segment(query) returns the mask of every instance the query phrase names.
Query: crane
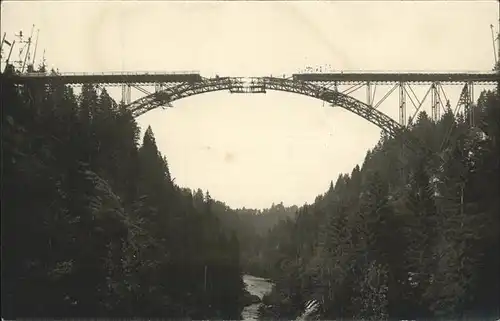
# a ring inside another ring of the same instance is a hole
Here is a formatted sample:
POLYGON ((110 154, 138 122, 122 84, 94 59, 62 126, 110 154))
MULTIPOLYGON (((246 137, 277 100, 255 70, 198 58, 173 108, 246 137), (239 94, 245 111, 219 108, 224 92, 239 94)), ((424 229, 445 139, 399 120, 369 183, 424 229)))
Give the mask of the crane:
MULTIPOLYGON (((500 0, 498 0, 498 12, 499 16, 498 25, 499 29, 496 38, 495 37, 494 32, 494 28, 492 24, 490 26, 492 34, 493 46, 494 50, 495 62, 495 67, 500 73, 500 66, 498 65, 498 61, 500 58, 500 0), (498 45, 496 49, 495 48, 495 42, 498 41, 497 45, 498 45)), ((499 90, 500 88, 500 81, 498 84, 499 90)))
MULTIPOLYGON (((499 35, 498 35, 495 37, 494 27, 493 24, 490 24, 492 39, 493 50, 495 66, 497 66, 498 62, 497 55, 496 42, 499 38, 499 35)), ((500 51, 500 48, 499 49, 500 51)))
POLYGON ((4 43, 10 47, 10 48, 9 52, 5 61, 5 68, 8 66, 11 55, 15 44, 15 40, 11 42, 10 42, 4 38, 6 38, 6 34, 4 32, 4 34, 1 45, 0 46, 0 58, 3 58, 3 45, 4 43))

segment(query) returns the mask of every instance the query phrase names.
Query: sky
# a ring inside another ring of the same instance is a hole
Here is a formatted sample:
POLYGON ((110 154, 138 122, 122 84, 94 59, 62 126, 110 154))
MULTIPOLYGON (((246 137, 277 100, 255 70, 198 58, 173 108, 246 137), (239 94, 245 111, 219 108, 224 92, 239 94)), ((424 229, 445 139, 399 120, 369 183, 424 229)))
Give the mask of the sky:
MULTIPOLYGON (((498 1, 265 1, 139 1, 60 1, 2 1, 1 6, 1 34, 6 33, 10 42, 21 29, 28 36, 33 24, 40 29, 36 59, 39 63, 44 50, 47 64, 63 72, 174 71, 196 70, 203 76, 262 76, 290 74, 302 71, 307 67, 327 66, 331 70, 422 71, 490 71, 494 63, 490 23, 498 30, 498 1)), ((282 201, 285 205, 312 203, 317 195, 325 192, 331 180, 335 181, 339 174, 350 172, 356 164, 362 164, 367 151, 376 144, 380 136, 380 128, 339 107, 331 107, 318 100, 290 93, 272 92, 265 94, 231 94, 224 91, 190 97, 174 102, 174 108, 153 110, 137 118, 143 132, 150 125, 153 129, 159 149, 167 158, 172 175, 179 186, 209 190, 212 196, 232 207, 263 208, 282 201)), ((398 120, 398 96, 396 90, 378 109, 398 120)), ((446 89, 453 107, 460 90, 455 87, 446 89)), ((375 101, 379 100, 391 87, 378 86, 375 101)), ((116 100, 120 100, 120 88, 108 89, 116 100)), ((428 88, 416 86, 415 91, 421 98, 428 88)), ((365 99, 365 91, 351 94, 358 99, 365 99)), ((133 90, 132 99, 140 98, 143 94, 133 90)), ((407 116, 414 112, 414 108, 408 108, 407 116)), ((430 104, 424 104, 424 109, 430 111, 430 104)))

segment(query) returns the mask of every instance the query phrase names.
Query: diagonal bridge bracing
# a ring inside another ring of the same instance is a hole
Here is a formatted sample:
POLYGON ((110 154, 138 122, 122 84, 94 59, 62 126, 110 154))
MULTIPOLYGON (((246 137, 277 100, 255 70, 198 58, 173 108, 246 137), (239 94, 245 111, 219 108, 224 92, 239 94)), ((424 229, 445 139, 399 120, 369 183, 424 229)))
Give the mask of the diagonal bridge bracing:
POLYGON ((216 91, 227 90, 233 93, 264 93, 268 90, 282 91, 299 94, 319 99, 329 103, 333 106, 340 106, 360 116, 378 126, 391 136, 395 136, 403 131, 404 127, 380 111, 348 95, 313 83, 284 78, 266 77, 250 78, 246 84, 243 78, 235 77, 225 77, 223 78, 212 78, 204 79, 200 82, 190 83, 183 83, 143 97, 129 104, 127 107, 132 112, 135 117, 142 115, 148 111, 183 98, 199 94, 216 91))
MULTIPOLYGON (((387 135, 398 139, 410 150, 421 155, 434 153, 407 130, 428 97, 431 101, 431 116, 434 121, 438 120, 442 111, 451 111, 456 114, 461 106, 473 128, 474 124, 474 86, 482 84, 500 86, 500 73, 490 72, 434 73, 400 73, 346 72, 310 74, 295 74, 290 78, 266 77, 243 78, 239 77, 224 77, 204 78, 197 72, 164 73, 166 72, 128 73, 119 72, 117 73, 64 73, 38 73, 7 75, 9 80, 19 85, 48 84, 53 83, 73 85, 93 84, 101 87, 114 86, 122 86, 122 101, 132 113, 136 117, 156 108, 164 106, 172 107, 171 103, 182 98, 204 93, 226 90, 232 93, 265 93, 267 89, 299 94, 319 99, 333 106, 339 106, 362 117, 382 129, 387 135), (377 109, 397 88, 399 93, 399 122, 377 109), (452 107, 443 85, 464 85, 455 108, 452 107), (376 98, 377 89, 386 85, 393 86, 377 103, 376 98), (353 98, 352 94, 362 88, 366 88, 366 102, 353 98), (413 89, 417 86, 429 86, 424 96, 419 98, 413 89), (131 88, 141 91, 145 96, 131 102, 131 88), (412 104, 415 112, 407 119, 407 107, 412 104), (143 87, 152 85, 155 87, 153 94, 143 87)), ((404 149, 402 149, 401 162, 405 162, 404 149)), ((404 178, 404 165, 400 170, 404 178)))
POLYGON ((442 113, 452 110, 456 113, 462 109, 467 115, 471 126, 474 126, 473 104, 474 100, 474 86, 482 84, 490 85, 500 83, 499 74, 494 72, 455 72, 447 73, 425 72, 346 72, 293 74, 290 78, 266 77, 251 78, 229 77, 203 78, 196 70, 186 72, 119 72, 97 73, 28 73, 4 75, 16 84, 36 84, 59 83, 77 86, 85 84, 97 84, 101 87, 122 86, 122 102, 137 116, 155 108, 163 106, 172 106, 170 102, 194 95, 215 91, 228 90, 232 93, 264 93, 266 89, 296 93, 323 100, 334 106, 340 106, 364 118, 378 126, 392 137, 410 125, 427 99, 431 101, 431 118, 437 121, 442 113), (399 92, 399 122, 377 109, 393 92, 399 92), (452 106, 444 88, 444 86, 463 86, 460 96, 456 101, 456 106, 452 106), (366 88, 366 100, 362 101, 351 96, 362 88, 366 88), (144 96, 131 103, 131 88, 140 91, 144 96), (413 88, 417 87, 427 86, 427 91, 423 97, 418 97, 413 88), (376 100, 376 94, 380 95, 384 85, 392 86, 381 99, 376 100), (407 108, 413 105, 414 111, 407 116, 407 108), (144 87, 155 86, 154 93, 144 87))
POLYGON ((391 73, 385 72, 381 73, 365 72, 311 73, 294 74, 292 79, 310 82, 338 90, 347 94, 351 94, 363 88, 366 88, 366 103, 374 108, 378 108, 397 88, 399 93, 399 124, 405 126, 410 125, 426 102, 430 99, 431 111, 431 118, 435 121, 439 120, 441 115, 448 111, 452 111, 455 115, 462 110, 468 118, 471 126, 475 126, 472 106, 474 102, 474 87, 478 85, 489 86, 500 83, 500 75, 496 72, 490 71, 486 72, 450 72, 446 73, 428 72, 395 72, 391 73), (458 86, 462 86, 460 97, 456 101, 456 105, 452 103, 445 87, 452 90, 458 86), (391 87, 379 101, 375 101, 377 89, 387 85, 391 87), (414 89, 418 87, 427 89, 425 95, 419 97, 414 89), (407 115, 408 107, 413 107, 413 112, 407 115), (343 92, 339 87, 349 85, 343 92))
MULTIPOLYGON (((293 74, 291 79, 301 83, 310 83, 349 95, 366 88, 366 98, 364 102, 369 106, 376 109, 394 92, 399 92, 398 115, 398 124, 405 126, 410 125, 425 103, 430 101, 431 109, 430 116, 436 122, 445 111, 452 110, 455 114, 462 110, 467 116, 472 127, 476 118, 472 114, 474 99, 474 86, 482 85, 500 84, 499 74, 491 71, 487 72, 360 72, 345 71, 347 72, 313 73, 303 73, 293 74), (456 105, 449 99, 445 86, 451 87, 462 86, 462 91, 459 98, 455 100, 456 105), (418 97, 414 87, 427 88, 425 95, 418 97), (388 85, 392 87, 384 94, 384 87, 388 85), (376 94, 384 97, 376 99, 376 94), (408 109, 413 107, 412 112, 408 109)), ((224 81, 236 82, 239 78, 231 77, 213 78, 217 81, 202 77, 197 71, 182 71, 180 72, 115 72, 93 73, 25 73, 8 75, 12 81, 19 84, 48 83, 62 83, 77 86, 85 84, 98 84, 103 87, 114 86, 122 86, 122 101, 126 104, 131 104, 131 89, 136 89, 147 96, 152 94, 150 90, 145 89, 146 86, 155 85, 155 92, 164 91, 171 94, 173 100, 178 99, 196 92, 207 92, 217 90, 229 89, 228 84, 223 84, 224 81), (182 95, 176 99, 175 95, 182 95), (226 87, 218 89, 221 85, 226 87)), ((251 87, 230 92, 259 92, 258 87, 251 87)), ((156 107, 161 106, 161 100, 151 102, 156 107)))

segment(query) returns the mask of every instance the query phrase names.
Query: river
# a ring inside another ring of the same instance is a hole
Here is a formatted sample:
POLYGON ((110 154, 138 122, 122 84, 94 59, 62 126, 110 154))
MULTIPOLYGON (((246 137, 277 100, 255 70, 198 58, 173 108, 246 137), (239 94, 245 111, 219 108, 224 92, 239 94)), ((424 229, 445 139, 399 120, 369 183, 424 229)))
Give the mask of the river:
MULTIPOLYGON (((249 275, 244 275, 243 278, 244 282, 247 286, 247 290, 253 295, 257 295, 262 300, 263 296, 271 291, 274 284, 266 279, 249 275)), ((243 309, 242 314, 242 320, 258 320, 258 310, 260 303, 254 304, 248 306, 243 309)))

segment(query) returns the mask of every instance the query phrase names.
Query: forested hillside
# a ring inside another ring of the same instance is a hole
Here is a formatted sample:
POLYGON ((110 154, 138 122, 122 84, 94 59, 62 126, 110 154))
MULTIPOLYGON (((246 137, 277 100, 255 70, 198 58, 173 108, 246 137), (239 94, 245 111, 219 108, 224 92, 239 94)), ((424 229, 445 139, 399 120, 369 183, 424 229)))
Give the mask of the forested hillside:
POLYGON ((474 108, 476 128, 470 129, 468 117, 462 115, 454 116, 450 109, 436 124, 422 111, 411 128, 411 133, 421 140, 433 153, 413 152, 403 148, 400 140, 383 137, 375 148, 368 152, 362 167, 356 166, 350 174, 341 175, 325 194, 318 197, 314 203, 300 208, 298 217, 280 223, 271 231, 266 239, 263 251, 277 285, 272 294, 264 299, 268 307, 261 312, 267 317, 294 318, 307 300, 313 298, 321 303, 321 319, 346 319, 381 320, 422 319, 500 318, 500 174, 499 170, 500 150, 500 103, 498 95, 492 92, 483 92, 474 108))
MULTIPOLYGON (((264 242, 270 230, 281 221, 295 217, 299 207, 294 205, 286 208, 283 203, 275 204, 271 204, 271 208, 261 209, 250 209, 244 208, 232 209, 223 202, 214 200, 210 204, 210 211, 220 223, 223 232, 228 237, 235 235, 239 243, 240 255, 240 264, 243 272, 251 275, 263 277, 270 277, 270 272, 267 262, 264 261, 263 254, 264 242)), ((184 188, 182 190, 188 194, 192 194, 194 199, 202 201, 204 198, 203 190, 199 189, 193 192, 188 189, 184 188)))
POLYGON ((496 318, 500 317, 500 100, 496 92, 483 92, 474 108, 475 127, 471 129, 468 117, 448 111, 439 122, 432 122, 425 112, 420 113, 410 131, 431 153, 405 148, 400 138, 382 137, 376 147, 367 153, 364 163, 338 179, 310 205, 285 207, 281 202, 265 210, 232 209, 201 190, 192 191, 174 184, 166 158, 159 153, 151 127, 140 138, 138 125, 130 113, 110 97, 105 89, 85 84, 80 95, 75 95, 71 87, 59 84, 16 86, 1 79, 2 126, 2 317, 8 319, 16 317, 122 317, 218 319, 239 319, 244 293, 243 272, 272 278, 277 286, 265 300, 262 316, 292 320, 300 313, 305 302, 314 298, 321 303, 321 319, 420 319, 496 318))
POLYGON ((70 87, 54 83, 44 86, 15 86, 2 79, 1 90, 2 126, 2 317, 8 319, 16 317, 147 317, 174 318, 178 317, 232 319, 239 318, 243 285, 239 254, 239 243, 234 233, 223 228, 213 211, 213 201, 208 193, 193 193, 174 184, 170 176, 167 160, 159 153, 152 130, 148 128, 140 144, 138 125, 130 113, 114 102, 105 90, 89 85, 83 86, 81 95, 76 96, 70 87))
POLYGON ((264 277, 271 277, 270 271, 267 263, 264 259, 263 252, 266 237, 272 228, 281 221, 295 217, 298 210, 297 206, 286 207, 281 203, 277 204, 272 204, 270 208, 259 210, 245 208, 227 212, 226 216, 220 215, 223 212, 215 210, 218 216, 221 217, 221 222, 227 222, 226 228, 234 230, 240 240, 241 258, 241 262, 244 272, 257 276, 264 277))

